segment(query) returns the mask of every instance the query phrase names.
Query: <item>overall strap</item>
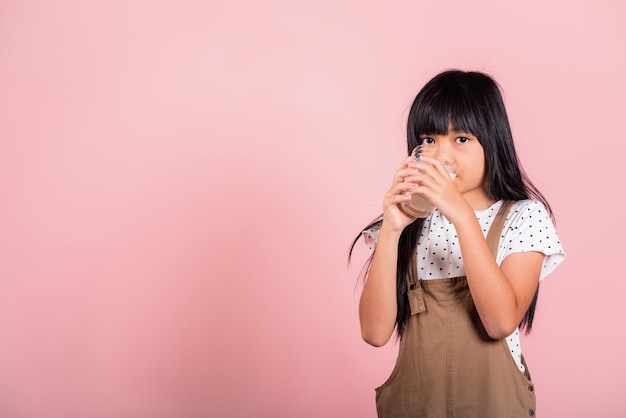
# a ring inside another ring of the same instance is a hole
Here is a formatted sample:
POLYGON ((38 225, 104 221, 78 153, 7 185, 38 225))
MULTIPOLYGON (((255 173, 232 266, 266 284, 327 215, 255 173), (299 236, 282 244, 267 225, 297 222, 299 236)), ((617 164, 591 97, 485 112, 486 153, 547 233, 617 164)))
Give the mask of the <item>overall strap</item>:
MULTIPOLYGON (((417 272, 417 250, 415 250, 413 255, 410 259, 407 281, 408 288, 407 293, 411 314, 418 314, 426 310, 423 298, 421 285, 417 272)), ((489 230, 486 238, 487 244, 494 258, 497 258, 497 253, 499 241, 503 226, 513 201, 508 200, 503 202, 489 230)))
POLYGON ((486 239, 487 244, 494 258, 497 258, 497 254, 498 246, 503 227, 505 221, 509 211, 513 203, 510 199, 506 201, 504 201, 495 218, 488 232, 486 239))

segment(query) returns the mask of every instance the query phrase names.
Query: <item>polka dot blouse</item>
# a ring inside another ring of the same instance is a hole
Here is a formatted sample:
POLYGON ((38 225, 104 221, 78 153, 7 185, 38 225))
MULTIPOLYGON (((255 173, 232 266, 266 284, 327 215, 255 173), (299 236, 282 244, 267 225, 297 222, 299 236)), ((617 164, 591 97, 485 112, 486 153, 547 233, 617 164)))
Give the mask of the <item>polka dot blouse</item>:
MULTIPOLYGON (((500 265, 506 256, 514 253, 536 251, 544 253, 544 260, 540 276, 540 281, 551 273, 563 260, 565 255, 554 226, 543 204, 533 200, 521 200, 513 204, 506 218, 500 239, 496 261, 500 265)), ((462 256, 455 228, 439 211, 435 211, 425 221, 418 241, 417 252, 418 279, 425 280, 461 276, 465 275, 462 256)), ((485 210, 475 212, 485 237, 503 201, 498 201, 485 210)), ((521 361, 521 350, 518 329, 506 339, 513 357, 521 371, 525 371, 521 361)), ((380 228, 372 228, 362 232, 365 242, 373 253, 380 228)))

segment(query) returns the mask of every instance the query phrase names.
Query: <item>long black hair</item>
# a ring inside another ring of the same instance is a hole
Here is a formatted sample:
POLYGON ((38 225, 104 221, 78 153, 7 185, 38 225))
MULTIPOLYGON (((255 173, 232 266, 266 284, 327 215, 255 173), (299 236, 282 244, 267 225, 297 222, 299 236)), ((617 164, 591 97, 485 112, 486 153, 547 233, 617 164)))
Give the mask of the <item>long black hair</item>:
MULTIPOLYGON (((469 72, 458 70, 447 70, 435 76, 420 90, 413 102, 408 116, 407 127, 407 155, 411 153, 412 149, 421 143, 420 134, 446 135, 451 122, 455 130, 467 132, 477 137, 484 150, 487 193, 494 200, 522 200, 531 198, 542 202, 551 216, 554 216, 546 199, 532 183, 524 171, 517 156, 509 122, 500 87, 489 75, 479 72, 469 72)), ((407 294, 407 276, 412 255, 416 251, 417 241, 424 222, 424 218, 419 218, 404 229, 399 239, 396 278, 396 289, 397 305, 396 328, 398 336, 401 337, 409 314, 409 306, 407 294)), ((527 333, 531 331, 539 290, 538 286, 534 297, 519 327, 527 333)), ((380 216, 376 221, 369 224, 363 230, 379 227, 383 221, 380 216)), ((349 258, 362 234, 360 233, 350 245, 349 258)), ((371 264, 371 256, 363 271, 366 276, 371 264)))

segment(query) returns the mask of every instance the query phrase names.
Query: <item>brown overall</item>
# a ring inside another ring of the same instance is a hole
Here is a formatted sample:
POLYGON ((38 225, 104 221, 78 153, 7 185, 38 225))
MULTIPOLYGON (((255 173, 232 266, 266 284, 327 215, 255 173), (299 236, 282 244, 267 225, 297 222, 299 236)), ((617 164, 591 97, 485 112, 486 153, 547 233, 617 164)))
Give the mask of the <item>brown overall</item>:
MULTIPOLYGON (((514 362, 505 339, 493 340, 487 334, 478 315, 465 277, 417 281, 416 261, 413 261, 408 280, 411 314, 406 322, 395 367, 387 381, 375 391, 378 416, 382 418, 414 418, 418 417, 435 418, 490 418, 527 417, 535 415, 535 393, 528 369, 522 357, 526 372, 522 373, 514 362)), ((511 202, 505 201, 497 215, 487 236, 487 243, 495 257, 503 224, 511 202)))

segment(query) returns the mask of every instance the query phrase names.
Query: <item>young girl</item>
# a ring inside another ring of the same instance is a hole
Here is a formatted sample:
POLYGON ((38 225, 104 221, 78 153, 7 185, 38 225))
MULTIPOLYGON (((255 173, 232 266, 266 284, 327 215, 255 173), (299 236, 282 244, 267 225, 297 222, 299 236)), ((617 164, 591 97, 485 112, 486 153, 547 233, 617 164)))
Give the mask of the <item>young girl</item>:
POLYGON ((545 199, 529 180, 520 166, 499 87, 493 79, 482 73, 451 70, 439 74, 427 83, 414 100, 408 119, 408 152, 418 145, 448 155, 456 162, 456 177, 451 177, 444 163, 426 154, 417 162, 407 158, 396 171, 390 188, 383 198, 383 216, 366 228, 352 244, 352 249, 362 234, 373 253, 367 268, 367 275, 360 301, 359 313, 363 340, 374 346, 382 346, 389 341, 395 329, 400 339, 398 359, 389 379, 375 391, 378 417, 526 417, 535 415, 535 394, 529 371, 521 352, 519 337, 520 329, 530 332, 537 300, 539 282, 557 267, 565 256, 551 219, 552 213, 545 199), (402 207, 415 194, 428 199, 437 209, 426 218, 413 218, 402 207))

